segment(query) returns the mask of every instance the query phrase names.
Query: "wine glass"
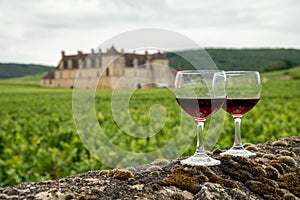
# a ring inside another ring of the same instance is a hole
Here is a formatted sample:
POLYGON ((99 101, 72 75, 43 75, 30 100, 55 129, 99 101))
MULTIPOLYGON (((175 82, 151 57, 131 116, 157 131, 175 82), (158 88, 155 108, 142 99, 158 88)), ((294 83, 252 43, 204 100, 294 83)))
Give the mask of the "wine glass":
POLYGON ((230 114, 231 114, 234 119, 235 129, 234 143, 231 149, 221 154, 222 155, 230 154, 231 155, 237 156, 252 157, 256 157, 256 154, 244 149, 241 139, 241 135, 240 126, 243 115, 249 111, 256 105, 260 98, 261 92, 261 87, 262 89, 261 82, 259 72, 253 71, 227 71, 226 74, 226 89, 227 97, 226 104, 222 107, 230 114))
POLYGON ((177 72, 175 80, 176 96, 177 102, 185 112, 192 116, 197 124, 197 144, 196 151, 193 156, 181 161, 181 164, 193 165, 197 165, 212 166, 220 164, 220 161, 212 158, 207 155, 204 149, 203 139, 203 135, 204 123, 208 117, 214 113, 223 106, 226 100, 225 86, 225 82, 226 76, 224 71, 216 70, 189 70, 185 71, 181 71, 177 72))

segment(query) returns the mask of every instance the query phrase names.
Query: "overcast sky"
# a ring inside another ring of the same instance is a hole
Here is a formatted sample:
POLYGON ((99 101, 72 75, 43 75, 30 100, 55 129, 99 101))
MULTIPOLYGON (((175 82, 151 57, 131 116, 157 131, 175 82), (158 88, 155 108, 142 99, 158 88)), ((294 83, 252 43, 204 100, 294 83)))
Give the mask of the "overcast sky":
POLYGON ((91 0, 0 0, 0 62, 11 62, 34 63, 53 65, 57 65, 60 58, 60 51, 65 50, 67 54, 73 54, 80 50, 87 52, 96 47, 113 36, 130 30, 148 27, 169 29, 185 35, 195 41, 202 47, 216 47, 237 48, 249 47, 300 48, 300 0, 211 0, 207 1, 201 0, 91 0))

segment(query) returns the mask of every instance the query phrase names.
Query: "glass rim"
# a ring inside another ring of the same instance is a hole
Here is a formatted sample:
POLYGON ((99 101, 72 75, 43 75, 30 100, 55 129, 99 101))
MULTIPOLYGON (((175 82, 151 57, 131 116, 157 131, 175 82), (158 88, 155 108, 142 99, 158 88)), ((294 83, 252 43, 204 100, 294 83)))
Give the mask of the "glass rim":
POLYGON ((218 72, 222 73, 226 73, 225 72, 224 70, 219 70, 215 69, 217 70, 187 70, 177 71, 177 73, 183 74, 183 73, 187 74, 191 74, 206 73, 213 73, 211 72, 220 73, 218 72))
POLYGON ((259 71, 225 71, 226 74, 259 74, 259 71))

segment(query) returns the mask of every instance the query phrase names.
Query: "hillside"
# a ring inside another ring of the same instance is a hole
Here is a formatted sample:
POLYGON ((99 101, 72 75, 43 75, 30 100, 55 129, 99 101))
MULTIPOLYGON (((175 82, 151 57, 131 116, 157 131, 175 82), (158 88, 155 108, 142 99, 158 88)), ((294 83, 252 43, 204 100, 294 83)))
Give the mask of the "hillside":
MULTIPOLYGON (((283 69, 287 69, 295 66, 300 65, 300 50, 294 49, 206 49, 206 50, 214 61, 219 69, 230 70, 248 70, 267 71, 271 71, 283 69)), ((193 69, 192 66, 174 53, 178 53, 183 56, 192 60, 193 63, 201 63, 199 56, 199 50, 186 50, 182 51, 173 53, 168 53, 168 57, 170 61, 170 66, 171 66, 177 69, 193 69)))
POLYGON ((45 75, 46 75, 47 72, 45 70, 44 72, 40 72, 35 74, 26 75, 21 77, 8 78, 4 79, 0 79, 0 83, 10 83, 14 84, 12 83, 29 84, 38 84, 39 86, 41 78, 45 75))
POLYGON ((263 78, 274 79, 279 79, 283 77, 289 78, 292 79, 299 79, 300 77, 300 67, 293 67, 295 68, 280 70, 269 72, 262 73, 261 75, 263 78))
MULTIPOLYGON (((214 61, 219 69, 230 70, 256 70, 262 72, 274 71, 279 70, 288 69, 296 66, 300 66, 300 50, 294 49, 206 49, 206 50, 214 61)), ((20 77, 31 75, 41 74, 52 69, 51 66, 28 64, 6 63, 0 63, 0 79, 4 79, 20 77)), ((178 51, 173 53, 166 53, 169 60, 170 66, 176 69, 195 69, 191 65, 178 55, 179 54, 196 64, 204 64, 199 55, 199 53, 204 52, 201 50, 186 50, 182 51, 178 51)))
POLYGON ((52 69, 50 66, 41 65, 31 64, 27 64, 9 63, 0 63, 0 79, 5 79, 9 78, 22 77, 28 75, 40 74, 46 71, 48 71, 52 69))

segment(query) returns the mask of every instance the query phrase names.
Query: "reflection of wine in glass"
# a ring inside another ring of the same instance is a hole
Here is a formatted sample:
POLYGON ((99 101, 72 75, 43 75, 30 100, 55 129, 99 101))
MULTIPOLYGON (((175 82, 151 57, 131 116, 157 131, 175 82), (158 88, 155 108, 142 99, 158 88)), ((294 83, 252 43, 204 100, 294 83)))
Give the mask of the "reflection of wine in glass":
POLYGON ((227 100, 223 107, 225 110, 233 116, 235 125, 235 134, 233 147, 229 150, 221 154, 222 155, 228 154, 232 155, 248 157, 255 157, 256 154, 246 150, 244 148, 241 141, 240 126, 243 115, 252 109, 256 105, 259 100, 261 92, 261 83, 259 73, 254 71, 230 71, 226 73, 226 79, 227 77, 226 86, 227 100))
POLYGON ((194 118, 197 124, 197 146, 196 151, 194 155, 186 159, 181 161, 182 164, 195 165, 199 165, 212 166, 220 164, 220 161, 216 160, 212 158, 207 155, 204 149, 203 142, 203 129, 205 120, 223 106, 226 97, 225 90, 225 81, 226 77, 224 71, 212 70, 190 70, 186 71, 181 71, 177 73, 175 82, 176 92, 176 98, 178 103, 182 108, 183 110, 194 118))

